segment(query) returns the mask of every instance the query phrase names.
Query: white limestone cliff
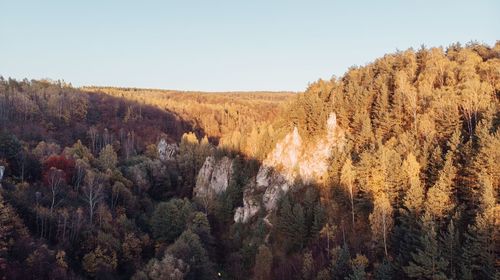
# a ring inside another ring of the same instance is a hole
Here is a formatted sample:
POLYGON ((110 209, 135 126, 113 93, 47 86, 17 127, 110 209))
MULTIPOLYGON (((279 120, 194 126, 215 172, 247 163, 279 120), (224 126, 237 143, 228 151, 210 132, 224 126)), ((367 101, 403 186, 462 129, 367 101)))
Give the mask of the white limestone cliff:
POLYGON ((213 200, 215 196, 225 192, 229 184, 231 178, 233 165, 233 160, 227 157, 224 157, 217 161, 213 156, 208 156, 205 161, 197 176, 196 185, 193 191, 195 197, 204 198, 208 198, 209 200, 213 200))
POLYGON ((305 183, 318 183, 324 180, 326 174, 328 169, 328 160, 332 153, 333 149, 342 149, 345 142, 345 137, 344 132, 337 124, 336 115, 332 112, 327 121, 327 130, 325 135, 318 140, 311 143, 303 143, 302 139, 296 127, 280 141, 277 144, 274 150, 267 156, 254 179, 245 189, 243 200, 243 207, 239 207, 236 211, 234 218, 235 222, 247 223, 259 210, 261 206, 268 212, 274 211, 280 198, 291 188, 296 180, 301 180, 305 183), (260 205, 258 209, 256 205, 260 205))

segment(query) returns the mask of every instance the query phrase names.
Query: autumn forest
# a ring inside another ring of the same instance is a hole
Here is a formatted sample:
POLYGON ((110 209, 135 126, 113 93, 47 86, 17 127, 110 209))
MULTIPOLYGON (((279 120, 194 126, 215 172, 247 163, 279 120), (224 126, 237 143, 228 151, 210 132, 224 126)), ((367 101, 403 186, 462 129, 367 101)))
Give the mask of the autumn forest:
POLYGON ((0 78, 0 279, 123 279, 146 280, 173 279, 318 279, 500 279, 500 41, 491 46, 473 42, 465 45, 453 44, 446 47, 421 47, 387 54, 363 66, 353 66, 342 76, 310 83, 304 92, 203 92, 91 86, 75 87, 64 81, 0 78))

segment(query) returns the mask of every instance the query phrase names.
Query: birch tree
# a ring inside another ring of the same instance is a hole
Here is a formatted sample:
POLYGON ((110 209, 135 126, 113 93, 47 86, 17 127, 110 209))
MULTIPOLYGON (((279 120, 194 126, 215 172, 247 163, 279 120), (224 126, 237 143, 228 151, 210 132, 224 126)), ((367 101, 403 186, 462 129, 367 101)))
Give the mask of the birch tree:
POLYGON ((103 196, 103 191, 102 178, 98 175, 91 171, 87 171, 85 178, 85 183, 82 188, 83 192, 83 199, 87 204, 89 212, 89 216, 90 224, 93 225, 93 219, 96 208, 97 210, 98 203, 102 200, 103 196))

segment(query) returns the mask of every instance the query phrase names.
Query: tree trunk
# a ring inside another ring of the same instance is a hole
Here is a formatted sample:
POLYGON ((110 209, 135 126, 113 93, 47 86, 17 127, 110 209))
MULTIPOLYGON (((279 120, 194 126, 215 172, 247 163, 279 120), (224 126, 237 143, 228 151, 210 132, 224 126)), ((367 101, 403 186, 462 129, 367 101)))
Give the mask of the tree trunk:
POLYGON ((383 218, 382 216, 383 222, 383 235, 384 247, 385 255, 387 258, 388 254, 386 240, 386 215, 385 211, 386 211, 384 208, 383 213, 383 218))
POLYGON ((352 222, 352 229, 354 232, 355 222, 354 207, 353 198, 353 194, 352 185, 350 188, 350 194, 351 206, 352 222))

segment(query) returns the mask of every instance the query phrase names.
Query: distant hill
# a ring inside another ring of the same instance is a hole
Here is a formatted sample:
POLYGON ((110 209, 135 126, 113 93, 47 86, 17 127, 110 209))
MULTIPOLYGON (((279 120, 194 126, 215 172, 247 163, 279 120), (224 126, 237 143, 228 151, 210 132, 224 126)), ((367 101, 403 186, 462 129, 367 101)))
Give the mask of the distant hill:
MULTIPOLYGON (((147 89, 103 87, 84 87, 80 89, 89 92, 101 92, 111 96, 156 107, 175 114, 192 125, 193 129, 202 131, 217 144, 220 137, 225 143, 239 141, 241 135, 250 134, 252 129, 271 122, 278 116, 283 106, 299 93, 289 92, 275 92, 267 91, 245 92, 202 92, 147 89)), ((239 145, 232 148, 239 149, 239 145)))

